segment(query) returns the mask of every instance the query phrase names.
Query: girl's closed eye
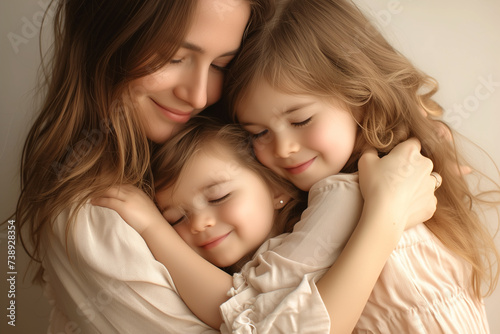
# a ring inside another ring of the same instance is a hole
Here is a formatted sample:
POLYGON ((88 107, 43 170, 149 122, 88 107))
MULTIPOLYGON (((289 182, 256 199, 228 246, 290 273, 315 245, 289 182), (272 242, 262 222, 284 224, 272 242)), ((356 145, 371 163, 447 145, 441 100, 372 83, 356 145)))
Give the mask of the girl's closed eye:
POLYGON ((163 212, 164 217, 171 226, 174 226, 188 220, 187 213, 183 210, 176 210, 168 209, 163 212))
POLYGON ((263 131, 256 133, 251 133, 251 136, 253 140, 259 139, 260 138, 266 135, 270 131, 266 130, 263 130, 263 131))
POLYGON ((208 203, 211 204, 215 205, 220 204, 224 202, 228 199, 229 199, 232 193, 228 193, 220 197, 214 199, 208 200, 208 203))
POLYGON ((291 125, 295 127, 302 127, 308 125, 311 121, 313 117, 312 116, 302 121, 298 122, 292 122, 291 125))
POLYGON ((181 216, 181 217, 176 220, 172 222, 169 220, 168 220, 171 226, 174 226, 180 223, 181 223, 187 219, 188 218, 184 215, 181 216))

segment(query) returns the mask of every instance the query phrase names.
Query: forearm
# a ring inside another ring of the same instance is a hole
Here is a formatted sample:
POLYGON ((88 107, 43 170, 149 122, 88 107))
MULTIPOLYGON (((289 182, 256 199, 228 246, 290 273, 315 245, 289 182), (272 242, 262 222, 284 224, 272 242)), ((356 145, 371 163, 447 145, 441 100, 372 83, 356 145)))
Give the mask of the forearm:
POLYGON ((351 333, 361 314, 376 282, 389 256, 399 240, 403 228, 391 222, 392 217, 388 214, 388 210, 381 209, 379 205, 371 205, 366 202, 360 221, 340 256, 326 274, 318 281, 317 286, 329 314, 331 322, 330 333, 351 333))
POLYGON ((143 231, 142 235, 151 251, 157 260, 166 266, 174 281, 177 289, 180 295, 186 304, 196 316, 206 323, 214 328, 219 328, 222 320, 218 307, 228 299, 226 293, 232 286, 232 277, 202 258, 187 245, 174 230, 171 226, 164 223, 158 224, 143 231))

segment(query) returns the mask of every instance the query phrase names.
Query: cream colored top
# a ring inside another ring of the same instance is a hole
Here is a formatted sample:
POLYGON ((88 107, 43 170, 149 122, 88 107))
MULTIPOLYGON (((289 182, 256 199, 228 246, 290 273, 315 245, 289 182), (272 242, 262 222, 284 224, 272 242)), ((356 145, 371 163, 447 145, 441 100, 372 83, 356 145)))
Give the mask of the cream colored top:
POLYGON ((44 245, 47 253, 43 261, 45 286, 45 291, 53 308, 48 333, 58 334, 63 333, 149 333, 218 333, 193 315, 177 293, 172 279, 165 267, 156 261, 141 236, 126 223, 121 218, 115 211, 86 204, 78 213, 76 221, 68 231, 66 244, 66 232, 69 210, 60 214, 51 230, 45 234, 44 245))
MULTIPOLYGON (((221 332, 229 333, 329 333, 328 314, 316 288, 315 284, 339 255, 358 221, 363 205, 356 174, 331 176, 315 184, 310 191, 308 207, 304 212, 301 220, 295 227, 293 233, 268 240, 257 252, 254 258, 244 266, 242 272, 234 275, 233 288, 230 292, 231 298, 221 306, 224 322, 221 332)), ((405 232, 386 264, 353 333, 489 333, 483 303, 472 298, 468 291, 470 280, 470 266, 445 248, 441 242, 422 224, 405 232)))

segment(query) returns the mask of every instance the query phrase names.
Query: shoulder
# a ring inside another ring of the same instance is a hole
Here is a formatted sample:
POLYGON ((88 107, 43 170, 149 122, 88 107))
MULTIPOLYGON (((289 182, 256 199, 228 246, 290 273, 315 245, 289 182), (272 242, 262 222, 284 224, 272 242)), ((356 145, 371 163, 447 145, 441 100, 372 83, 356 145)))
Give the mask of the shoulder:
POLYGON ((78 209, 72 208, 66 210, 59 215, 53 225, 50 242, 56 242, 61 245, 72 262, 96 271, 108 272, 111 267, 121 270, 125 267, 129 267, 133 264, 142 265, 145 271, 148 266, 156 267, 158 265, 142 237, 121 218, 114 210, 96 206, 87 203, 78 209))
POLYGON ((118 213, 110 209, 93 205, 89 203, 84 203, 79 209, 75 205, 65 210, 58 215, 53 225, 53 232, 60 238, 68 236, 69 238, 73 234, 77 234, 79 240, 87 236, 92 235, 99 236, 99 239, 107 234, 112 234, 120 232, 124 232, 128 234, 133 231, 120 216, 118 213))

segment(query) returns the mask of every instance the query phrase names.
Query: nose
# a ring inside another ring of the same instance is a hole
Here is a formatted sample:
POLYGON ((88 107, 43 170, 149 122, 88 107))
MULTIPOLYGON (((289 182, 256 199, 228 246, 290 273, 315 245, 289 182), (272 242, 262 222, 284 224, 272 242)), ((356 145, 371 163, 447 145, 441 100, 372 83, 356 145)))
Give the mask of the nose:
POLYGON ((205 108, 207 104, 208 88, 208 84, 209 68, 204 68, 200 66, 194 66, 184 73, 186 74, 181 78, 182 82, 178 85, 174 91, 175 95, 180 99, 188 103, 193 109, 201 109, 205 108))
POLYGON ((300 148, 300 144, 292 137, 288 134, 286 134, 283 130, 280 134, 276 134, 275 138, 274 151, 276 157, 281 158, 287 158, 294 153, 298 152, 300 148))
POLYGON ((190 229, 192 234, 196 234, 202 232, 216 224, 216 218, 211 214, 207 212, 197 212, 199 213, 192 214, 190 218, 190 229))

